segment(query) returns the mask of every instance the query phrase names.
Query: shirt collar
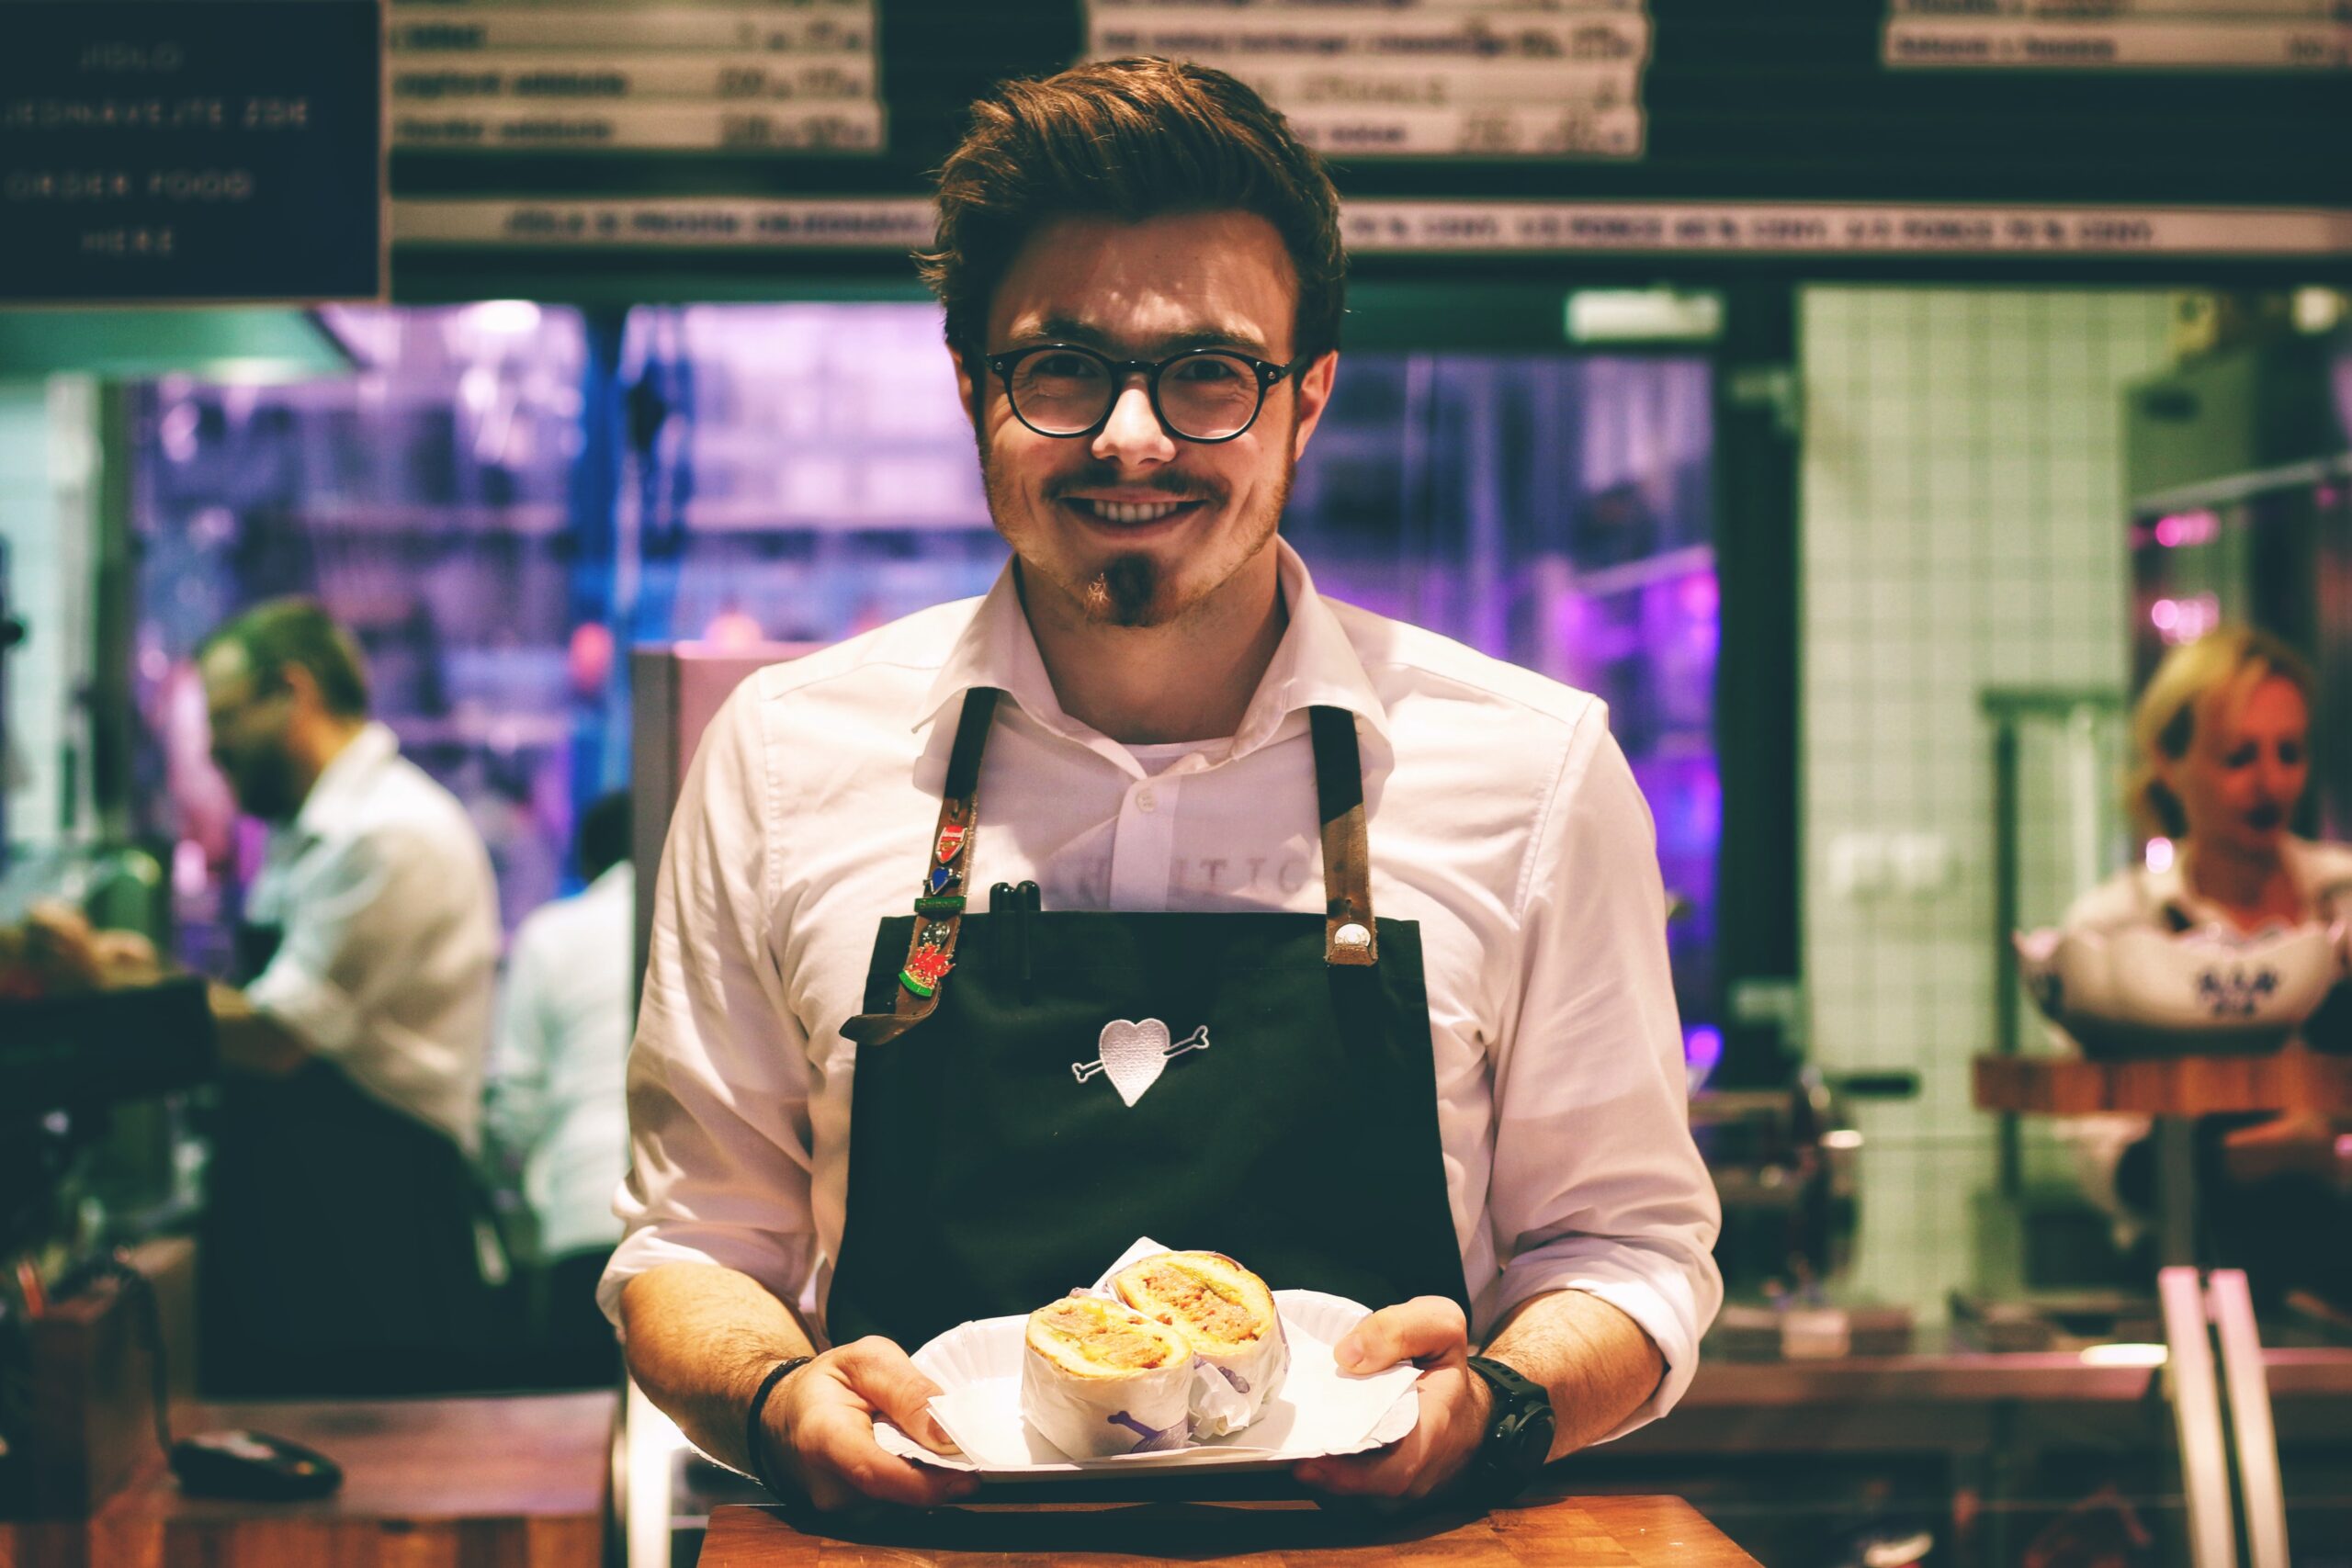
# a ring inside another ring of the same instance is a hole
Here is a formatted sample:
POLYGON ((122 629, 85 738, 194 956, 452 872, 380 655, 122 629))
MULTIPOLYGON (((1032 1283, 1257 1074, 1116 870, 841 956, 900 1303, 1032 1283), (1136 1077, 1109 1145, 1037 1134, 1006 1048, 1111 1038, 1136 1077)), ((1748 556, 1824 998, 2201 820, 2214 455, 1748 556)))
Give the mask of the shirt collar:
POLYGON ((297 831, 311 838, 331 835, 357 804, 370 776, 398 754, 398 742, 392 731, 380 722, 371 721, 362 727, 319 774, 300 808, 294 825, 297 831))
MULTIPOLYGON (((1320 705, 1353 712, 1385 741, 1388 736, 1388 716, 1342 624, 1316 589, 1305 562, 1279 536, 1273 542, 1288 625, 1233 738, 1232 755, 1239 756, 1273 739, 1293 714, 1320 705)), ((1061 709, 1020 600, 1012 561, 1008 563, 951 650, 922 703, 913 728, 934 723, 947 707, 976 687, 995 687, 1010 695, 1032 719, 1054 733, 1094 749, 1104 739, 1061 709)))

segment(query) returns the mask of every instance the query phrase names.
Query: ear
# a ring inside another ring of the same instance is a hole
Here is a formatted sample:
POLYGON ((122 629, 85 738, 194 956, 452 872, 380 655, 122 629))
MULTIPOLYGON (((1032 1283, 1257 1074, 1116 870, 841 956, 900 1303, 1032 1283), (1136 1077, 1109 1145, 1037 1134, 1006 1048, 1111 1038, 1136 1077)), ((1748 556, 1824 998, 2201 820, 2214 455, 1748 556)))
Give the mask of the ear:
POLYGON ((297 662, 288 661, 281 665, 278 671, 278 680, 291 694, 291 706, 297 715, 324 715, 328 710, 315 675, 307 667, 297 662))
POLYGON ((1294 461, 1302 457, 1333 390, 1339 355, 1335 349, 1319 356, 1295 377, 1297 417, 1294 437, 1294 461))

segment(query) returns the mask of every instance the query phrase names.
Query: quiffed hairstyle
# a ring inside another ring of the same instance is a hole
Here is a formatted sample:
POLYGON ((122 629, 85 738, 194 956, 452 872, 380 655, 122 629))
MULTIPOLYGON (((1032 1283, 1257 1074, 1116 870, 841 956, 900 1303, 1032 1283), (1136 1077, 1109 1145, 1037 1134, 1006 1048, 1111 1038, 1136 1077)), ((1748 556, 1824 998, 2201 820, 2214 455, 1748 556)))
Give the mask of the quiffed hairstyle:
POLYGON ((267 692, 281 684, 285 667, 298 664, 311 674, 329 712, 342 718, 362 718, 369 713, 369 692, 364 663, 352 639, 314 598, 291 596, 264 602, 235 616, 206 637, 196 650, 199 660, 218 646, 233 645, 241 650, 256 692, 267 692))
POLYGON ((1307 359, 1337 347, 1344 305, 1345 255, 1340 231, 1337 196, 1321 160, 1295 138, 1283 118, 1250 87, 1216 68, 1155 58, 1130 58, 1079 65, 1046 79, 1007 82, 974 106, 970 130, 939 171, 935 246, 915 256, 920 272, 944 306, 947 343, 969 364, 985 353, 986 321, 995 292, 1019 248, 1038 226, 1056 218, 1105 216, 1127 222, 1187 211, 1243 210, 1265 218, 1281 235, 1297 276, 1294 355, 1307 359))
POLYGON ((2201 725, 2222 725, 2257 683, 2273 677, 2289 681, 2310 705, 2313 698, 2313 679, 2309 664, 2294 650, 2273 635, 2245 626, 2225 626, 2170 650, 2160 662, 2133 711, 2132 738, 2139 761, 2126 790, 2125 806, 2144 833, 2178 839, 2188 830, 2181 802, 2157 775, 2159 759, 2177 761, 2188 755, 2201 725))

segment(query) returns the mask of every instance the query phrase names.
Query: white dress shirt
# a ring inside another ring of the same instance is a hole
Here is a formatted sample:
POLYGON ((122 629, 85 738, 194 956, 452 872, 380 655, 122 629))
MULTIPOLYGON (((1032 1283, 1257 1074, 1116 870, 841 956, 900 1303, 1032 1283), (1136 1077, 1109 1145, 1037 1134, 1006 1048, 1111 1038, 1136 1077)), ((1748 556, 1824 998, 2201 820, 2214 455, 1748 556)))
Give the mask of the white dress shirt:
POLYGON ((623 1085, 628 1040, 635 901, 634 869, 626 861, 606 869, 577 895, 541 906, 522 921, 511 945, 486 1107, 491 1127, 504 1145, 523 1156, 524 1194, 538 1222, 540 1252, 548 1258, 610 1247, 622 1233, 610 1199, 626 1168, 628 1133, 623 1085))
MULTIPOLYGON (((627 1279, 667 1260, 709 1260, 744 1272, 820 1319, 843 1228, 855 1049, 839 1030, 859 1010, 878 919, 907 912, 925 865, 962 695, 977 684, 1003 689, 979 779, 970 888, 1034 879, 1052 910, 1324 911, 1308 706, 1336 705, 1359 717, 1375 913, 1421 926, 1445 1179, 1478 1337, 1527 1297, 1561 1287, 1586 1290, 1622 1308, 1657 1341, 1670 1370, 1624 1431, 1668 1410, 1692 1376, 1700 1337, 1720 1303, 1717 1198, 1690 1137, 1652 821, 1598 700, 1425 631, 1318 598, 1297 555, 1278 542, 1289 625, 1234 738, 1194 745, 1129 748, 1070 718, 1057 703, 1008 570, 986 597, 931 609, 747 679, 708 727, 684 787, 663 857, 629 1082, 634 1167, 616 1202, 628 1228, 599 1292, 609 1314, 627 1279)), ((1162 1238, 1180 1247, 1218 1246, 1208 1216, 1200 1235, 1162 1238)))
POLYGON ((253 1005, 289 1027, 311 1052, 332 1062, 366 1092, 445 1132, 468 1151, 476 1145, 500 930, 492 872, 481 838, 457 798, 400 754, 391 730, 370 722, 322 770, 291 824, 273 831, 244 911, 249 923, 283 929, 277 953, 245 991, 253 1005))

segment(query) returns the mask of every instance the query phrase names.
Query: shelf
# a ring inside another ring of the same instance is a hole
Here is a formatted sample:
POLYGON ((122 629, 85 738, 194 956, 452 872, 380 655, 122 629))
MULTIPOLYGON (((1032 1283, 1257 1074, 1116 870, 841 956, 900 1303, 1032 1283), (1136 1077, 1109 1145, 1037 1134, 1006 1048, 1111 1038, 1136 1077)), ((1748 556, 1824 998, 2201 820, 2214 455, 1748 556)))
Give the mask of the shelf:
POLYGON ((2269 1111, 2352 1111, 2352 1057, 2319 1055, 2297 1046, 2258 1055, 2177 1057, 2107 1063, 2052 1055, 1979 1055, 1973 1062, 1974 1102, 1978 1109, 2030 1114, 2077 1115, 2116 1112, 2166 1116, 2269 1111))

